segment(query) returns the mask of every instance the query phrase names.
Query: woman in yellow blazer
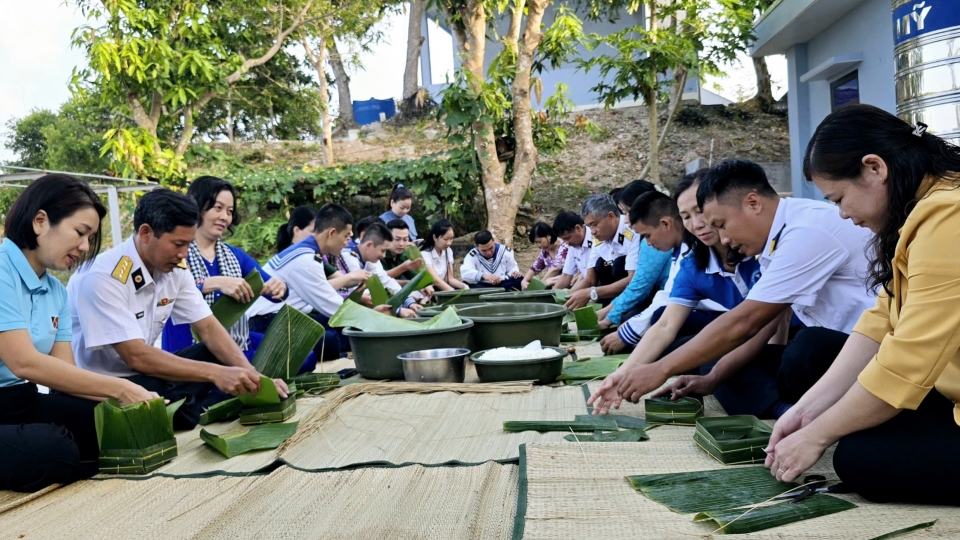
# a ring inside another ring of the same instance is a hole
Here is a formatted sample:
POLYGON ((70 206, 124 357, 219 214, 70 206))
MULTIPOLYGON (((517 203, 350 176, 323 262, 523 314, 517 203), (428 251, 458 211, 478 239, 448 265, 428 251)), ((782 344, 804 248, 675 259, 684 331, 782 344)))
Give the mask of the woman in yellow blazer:
POLYGON ((833 464, 840 479, 864 497, 874 501, 960 505, 960 358, 960 155, 960 149, 925 131, 926 125, 911 126, 891 114, 869 105, 852 105, 837 110, 821 123, 807 147, 803 172, 840 211, 841 216, 873 231, 872 269, 865 285, 880 287, 876 307, 864 312, 833 366, 775 426, 766 463, 777 478, 792 482, 814 464, 828 447, 839 440, 833 464))

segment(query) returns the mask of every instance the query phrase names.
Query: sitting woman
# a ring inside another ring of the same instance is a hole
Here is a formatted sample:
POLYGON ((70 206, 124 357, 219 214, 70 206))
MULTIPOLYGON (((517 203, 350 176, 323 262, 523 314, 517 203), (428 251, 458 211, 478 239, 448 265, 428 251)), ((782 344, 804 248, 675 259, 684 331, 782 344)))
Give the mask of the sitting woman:
POLYGON ((443 219, 435 222, 423 243, 421 251, 426 265, 434 278, 434 286, 437 290, 446 291, 458 289, 469 289, 468 285, 454 277, 453 264, 454 259, 451 247, 455 236, 453 227, 449 220, 443 219))
MULTIPOLYGON (((236 247, 228 245, 223 241, 224 232, 233 231, 233 226, 240 223, 240 217, 235 208, 235 188, 225 180, 210 176, 203 176, 193 181, 186 193, 195 199, 201 212, 201 220, 194 240, 188 248, 187 263, 198 288, 202 292, 207 303, 211 305, 224 294, 243 304, 254 301, 253 291, 244 278, 253 270, 257 270, 265 282, 260 295, 279 303, 288 293, 285 283, 271 276, 248 254, 236 247)), ((195 344, 189 325, 175 325, 169 318, 162 334, 162 348, 170 353, 195 344)), ((252 358, 263 337, 260 333, 250 332, 247 318, 245 316, 228 330, 248 359, 252 358)))
POLYGON ((66 175, 52 174, 37 179, 24 190, 7 213, 4 225, 5 238, 0 246, 0 423, 0 490, 32 492, 56 483, 64 484, 97 474, 99 452, 94 420, 96 402, 115 397, 123 406, 160 397, 125 379, 101 375, 76 367, 71 345, 72 327, 66 289, 49 271, 65 272, 96 257, 100 244, 100 225, 106 211, 99 198, 85 182, 66 175), (38 383, 51 388, 56 394, 38 393, 38 383))
POLYGON ((388 202, 389 207, 387 211, 380 215, 380 219, 385 223, 389 223, 396 219, 401 219, 408 224, 409 237, 412 242, 416 242, 418 235, 414 220, 410 214, 414 199, 413 193, 401 184, 397 184, 392 190, 388 202))
POLYGON ((314 229, 314 221, 317 214, 317 210, 310 206, 298 206, 290 214, 288 222, 279 228, 277 234, 277 247, 276 252, 280 253, 292 245, 297 244, 304 240, 312 234, 314 229))
POLYGON ((872 257, 868 285, 881 287, 876 305, 863 313, 841 352, 824 376, 777 422, 768 447, 766 464, 777 478, 789 482, 801 477, 833 443, 839 441, 833 457, 834 470, 845 485, 871 501, 950 505, 960 505, 960 469, 955 461, 960 452, 960 313, 960 254, 957 250, 960 227, 960 149, 925 131, 926 125, 913 126, 880 109, 865 105, 848 105, 827 116, 808 143, 803 172, 839 210, 841 216, 876 233, 867 255, 872 257))
POLYGON ((521 290, 526 290, 534 277, 546 270, 543 281, 548 287, 553 287, 559 279, 567 256, 568 248, 566 243, 558 239, 557 235, 550 225, 539 221, 532 228, 529 235, 530 241, 540 247, 540 252, 537 258, 525 275, 521 283, 521 290))

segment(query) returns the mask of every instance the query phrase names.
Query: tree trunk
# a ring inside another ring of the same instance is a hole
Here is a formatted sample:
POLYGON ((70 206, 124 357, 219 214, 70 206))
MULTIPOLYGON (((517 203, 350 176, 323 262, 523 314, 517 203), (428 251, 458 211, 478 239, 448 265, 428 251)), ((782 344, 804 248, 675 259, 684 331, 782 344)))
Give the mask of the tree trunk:
POLYGON ((524 0, 510 0, 510 4, 509 8, 510 14, 510 22, 507 34, 504 38, 505 43, 517 52, 519 45, 519 41, 521 29, 524 3, 524 0))
POLYGON ((408 27, 408 34, 405 67, 403 81, 403 98, 404 102, 416 94, 419 89, 418 80, 419 62, 422 45, 424 41, 422 34, 422 21, 424 13, 424 0, 411 0, 408 27))
POLYGON ((279 140, 276 130, 276 116, 271 102, 268 106, 268 113, 269 117, 268 126, 268 130, 273 140, 279 140))
POLYGON ((227 113, 226 122, 224 133, 230 143, 235 142, 234 131, 234 121, 232 107, 232 88, 228 92, 228 96, 225 104, 227 113))
MULTIPOLYGON (((677 80, 677 91, 672 99, 667 119, 663 128, 660 132, 657 147, 657 153, 662 148, 667 134, 678 111, 682 102, 683 89, 687 80, 688 74, 685 69, 677 72, 675 76, 677 80)), ((644 166, 638 178, 645 179, 650 170, 651 164, 649 160, 644 166)))
POLYGON ((757 87, 757 93, 756 98, 764 105, 768 106, 774 101, 772 93, 772 86, 771 77, 765 57, 753 58, 753 63, 756 77, 757 87))
POLYGON ((332 121, 329 113, 328 90, 328 86, 325 71, 323 67, 326 54, 326 39, 320 39, 318 50, 314 52, 306 36, 304 36, 302 41, 308 60, 318 73, 320 101, 323 132, 324 165, 328 167, 333 166, 332 131, 332 121))
MULTIPOLYGON (((660 184, 659 169, 659 152, 658 119, 657 92, 655 88, 650 88, 644 92, 644 100, 648 109, 649 121, 649 144, 650 148, 648 162, 650 172, 649 177, 651 182, 658 185, 660 184)), ((650 10, 650 27, 651 31, 655 31, 658 27, 656 1, 649 4, 650 10)))
POLYGON ((343 64, 341 56, 337 48, 335 39, 332 38, 328 40, 329 48, 329 62, 334 72, 335 82, 337 88, 339 103, 339 116, 338 114, 339 125, 338 129, 349 129, 355 127, 356 124, 353 113, 351 93, 349 85, 350 79, 343 64))

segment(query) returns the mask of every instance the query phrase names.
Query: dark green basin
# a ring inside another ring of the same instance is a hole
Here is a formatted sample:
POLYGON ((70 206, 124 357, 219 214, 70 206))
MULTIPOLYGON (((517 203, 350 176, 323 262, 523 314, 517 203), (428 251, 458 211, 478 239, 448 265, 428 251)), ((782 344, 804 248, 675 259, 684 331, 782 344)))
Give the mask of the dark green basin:
MULTIPOLYGON (((417 313, 422 317, 433 317, 440 314, 448 308, 454 305, 453 303, 448 305, 428 305, 417 313)), ((473 303, 469 304, 456 304, 458 311, 464 308, 476 306, 481 306, 488 305, 485 303, 473 303)))
POLYGON ((471 360, 475 365, 478 376, 481 382, 527 381, 533 380, 540 384, 549 384, 555 382, 562 372, 564 359, 568 354, 566 349, 554 347, 543 347, 554 350, 557 354, 553 357, 548 358, 512 360, 508 361, 478 360, 486 351, 481 351, 471 355, 471 360))
POLYGON ((504 288, 477 288, 463 291, 459 290, 449 291, 436 291, 433 296, 433 302, 437 304, 458 305, 476 303, 480 301, 479 298, 481 296, 495 293, 504 292, 504 288))
POLYGON ((480 296, 481 301, 487 303, 499 303, 503 302, 512 303, 555 303, 554 291, 544 291, 532 291, 496 293, 484 295, 480 296))
MULTIPOLYGON (((399 355, 421 350, 447 348, 456 348, 471 349, 471 332, 474 322, 464 318, 461 325, 450 328, 400 332, 365 332, 350 328, 344 329, 343 334, 349 339, 357 371, 363 378, 377 380, 403 380, 404 376, 402 362, 398 359, 399 355)), ((430 319, 422 318, 417 322, 425 322, 430 319)))
POLYGON ((471 319, 474 323, 473 336, 475 350, 484 350, 502 347, 524 346, 533 341, 540 340, 543 346, 559 346, 562 320, 568 311, 562 306, 545 303, 492 303, 485 305, 458 309, 458 314, 462 317, 471 319))

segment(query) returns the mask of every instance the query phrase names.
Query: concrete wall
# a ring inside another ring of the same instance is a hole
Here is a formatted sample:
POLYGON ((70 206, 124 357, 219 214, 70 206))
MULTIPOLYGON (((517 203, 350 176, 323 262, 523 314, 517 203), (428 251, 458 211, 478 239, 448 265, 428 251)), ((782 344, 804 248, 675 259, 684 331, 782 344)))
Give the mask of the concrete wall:
POLYGON ((808 143, 816 127, 831 111, 832 99, 829 84, 854 70, 859 70, 860 102, 874 105, 891 112, 896 113, 896 102, 894 76, 893 29, 890 0, 866 0, 839 19, 834 24, 806 43, 795 45, 787 52, 791 151, 791 172, 794 195, 816 198, 823 197, 814 186, 804 180, 802 173, 802 159, 808 143), (863 59, 861 63, 826 80, 800 83, 801 76, 834 57, 862 53, 863 59))

